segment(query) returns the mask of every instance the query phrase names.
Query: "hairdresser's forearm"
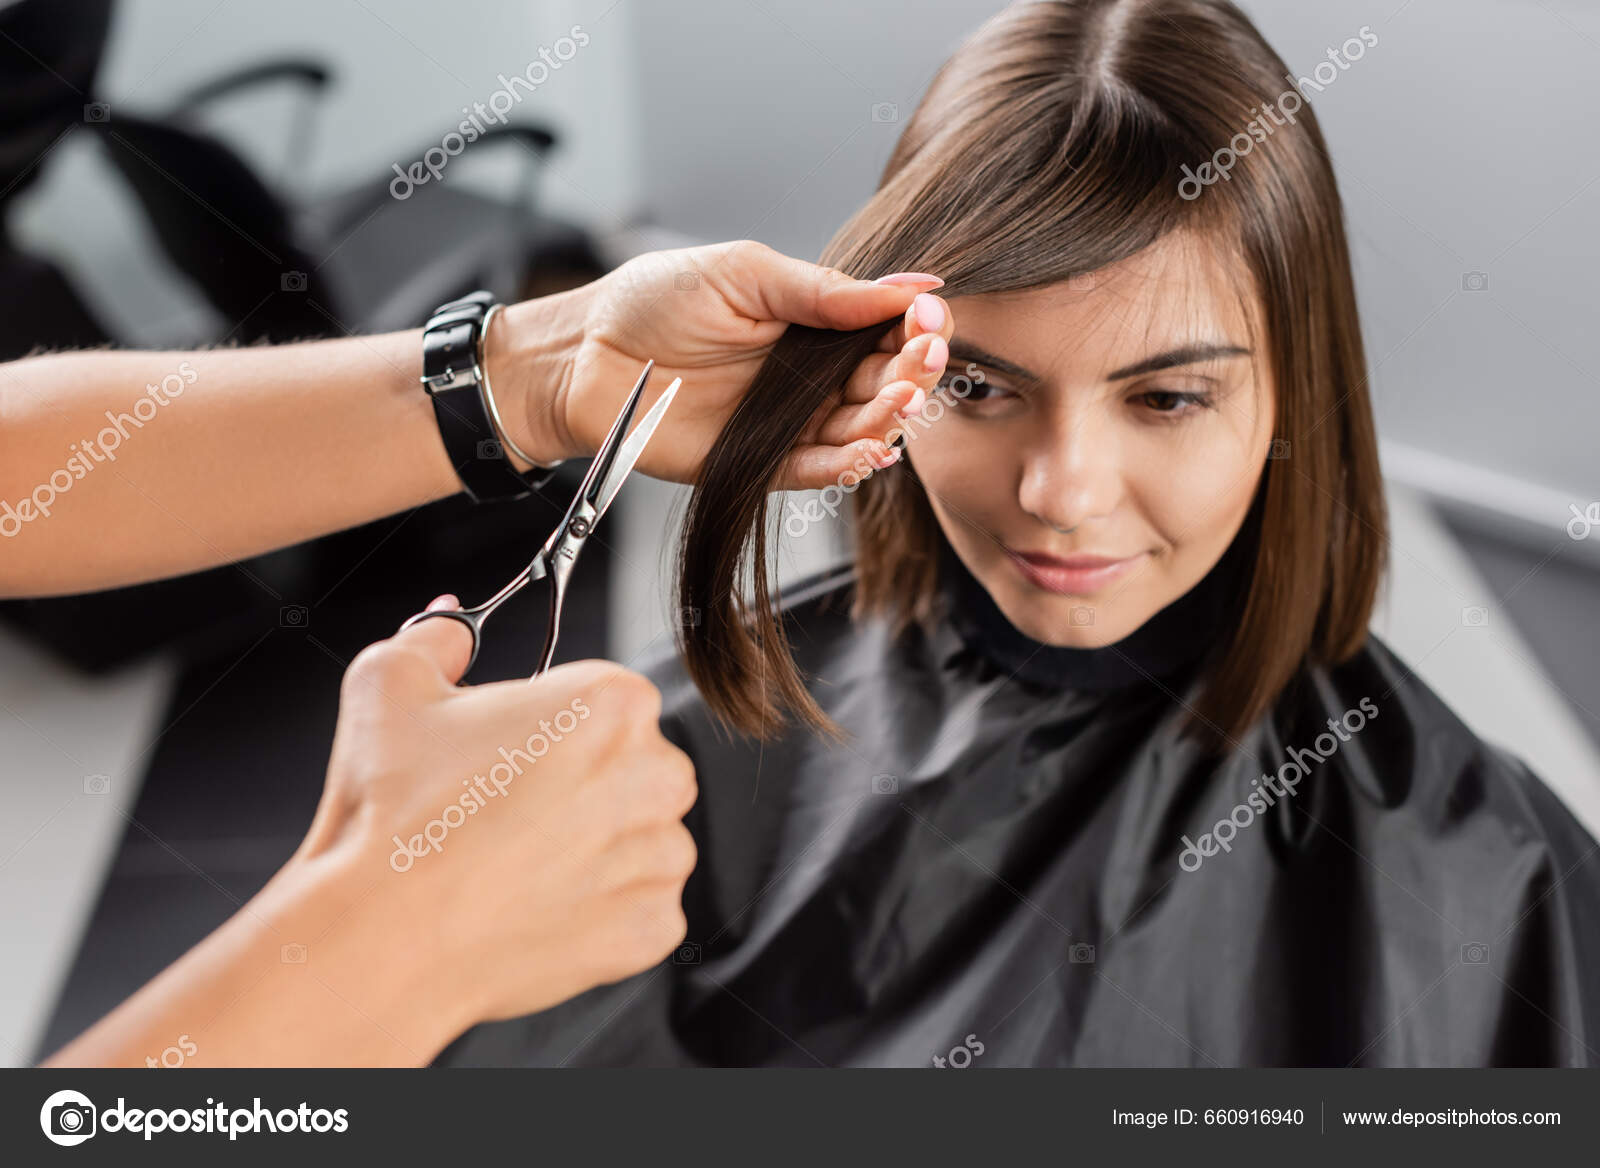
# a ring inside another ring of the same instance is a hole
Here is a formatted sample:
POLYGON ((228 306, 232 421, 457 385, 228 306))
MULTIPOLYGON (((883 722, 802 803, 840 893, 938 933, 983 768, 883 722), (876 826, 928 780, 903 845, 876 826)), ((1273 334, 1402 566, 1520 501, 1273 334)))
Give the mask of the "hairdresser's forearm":
MULTIPOLYGON (((53 354, 0 366, 0 595, 40 595, 90 590, 169 576, 249 556, 402 511, 454 493, 461 487, 439 437, 430 402, 418 382, 421 362, 420 330, 402 333, 264 348, 194 352, 100 352, 53 354)), ((490 370, 503 407, 522 424, 530 412, 519 394, 554 384, 572 329, 562 321, 561 296, 514 306, 496 323, 490 370)), ((516 437, 540 458, 560 456, 544 436, 524 431, 516 437)))
POLYGON ((429 975, 427 936, 407 936, 373 909, 372 883, 334 861, 301 863, 297 858, 235 916, 98 1023, 46 1061, 53 1066, 201 1066, 357 1066, 424 1065, 473 1022, 462 987, 429 975))

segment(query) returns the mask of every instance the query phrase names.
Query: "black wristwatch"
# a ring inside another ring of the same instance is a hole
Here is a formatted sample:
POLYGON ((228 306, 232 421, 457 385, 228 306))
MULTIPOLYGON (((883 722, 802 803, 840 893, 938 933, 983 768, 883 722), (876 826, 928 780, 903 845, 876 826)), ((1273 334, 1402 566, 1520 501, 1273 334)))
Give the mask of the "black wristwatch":
POLYGON ((495 302, 491 292, 479 291, 439 307, 428 320, 423 333, 423 374, 420 380, 431 398, 443 443, 467 493, 475 502, 522 498, 546 484, 555 472, 555 467, 537 467, 525 473, 515 470, 493 422, 484 391, 485 374, 479 362, 485 321, 495 302))

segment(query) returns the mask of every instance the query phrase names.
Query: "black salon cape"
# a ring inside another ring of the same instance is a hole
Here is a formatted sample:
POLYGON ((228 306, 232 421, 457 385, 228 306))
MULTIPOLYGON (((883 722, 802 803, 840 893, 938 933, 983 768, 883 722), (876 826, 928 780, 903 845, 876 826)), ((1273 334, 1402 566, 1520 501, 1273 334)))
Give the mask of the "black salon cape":
POLYGON ((1177 734, 1206 650, 1238 584, 1221 563, 1197 588, 1116 647, 1092 651, 1045 647, 1016 631, 945 547, 941 577, 947 619, 892 641, 882 624, 849 621, 850 571, 827 574, 788 594, 788 629, 817 701, 852 737, 835 748, 798 729, 764 748, 720 732, 675 660, 646 671, 664 692, 663 729, 696 763, 701 796, 688 818, 700 862, 685 891, 688 940, 672 961, 534 1016, 474 1028, 440 1056, 447 1065, 1142 1066, 1579 1066, 1600 1063, 1600 858, 1594 841, 1522 762, 1476 738, 1377 638, 1338 668, 1308 668, 1221 764, 1177 734), (1282 767, 1293 748, 1310 771, 1291 796, 1249 804, 1254 782, 1282 767), (1329 725, 1366 700, 1378 713, 1334 747, 1329 725), (1186 839, 1211 853, 1179 866, 1186 839))

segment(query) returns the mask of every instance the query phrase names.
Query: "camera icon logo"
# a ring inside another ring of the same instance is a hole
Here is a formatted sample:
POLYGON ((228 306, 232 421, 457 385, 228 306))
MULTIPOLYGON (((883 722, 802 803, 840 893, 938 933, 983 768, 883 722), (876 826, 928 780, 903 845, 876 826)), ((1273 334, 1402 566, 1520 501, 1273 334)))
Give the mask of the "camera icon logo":
POLYGON ((288 292, 306 292, 308 285, 308 278, 305 272, 292 270, 281 273, 280 284, 281 291, 288 292))
POLYGON ((75 1146, 94 1136, 97 1129, 97 1113, 94 1103, 81 1093, 70 1089, 52 1093, 45 1101, 40 1112, 41 1128, 45 1136, 55 1144, 63 1146, 75 1146))
POLYGON ((497 460, 503 457, 503 447, 499 441, 492 439, 478 441, 476 449, 477 457, 481 460, 497 460))
POLYGON ((679 944, 672 957, 673 965, 698 965, 701 961, 702 948, 699 943, 686 941, 679 944))
POLYGON ((886 102, 874 103, 870 108, 871 121, 875 123, 893 123, 898 121, 898 106, 894 103, 886 102))
POLYGON ((899 789, 898 777, 893 774, 881 773, 872 776, 870 787, 872 794, 897 794, 899 789))
POLYGON ((681 607, 679 611, 679 626, 685 628, 699 627, 702 616, 701 611, 698 607, 681 607))
POLYGON ((307 947, 297 943, 290 943, 280 947, 280 961, 284 964, 305 964, 307 960, 307 947))
POLYGON ((1068 955, 1069 964, 1093 964, 1096 959, 1096 949, 1093 944, 1082 942, 1072 944, 1069 948, 1068 955))
POLYGON ((1481 606, 1470 606, 1462 609, 1462 625, 1470 627, 1481 627, 1487 624, 1487 610, 1481 606))
POLYGON ((1095 612, 1093 608, 1082 606, 1076 606, 1070 612, 1070 625, 1081 627, 1094 625, 1095 612))
POLYGON ((1464 292, 1478 292, 1487 291, 1489 287, 1489 277, 1487 273, 1479 271, 1473 271, 1462 274, 1462 288, 1464 292))
POLYGON ((308 626, 309 620, 308 608, 301 605, 287 605, 280 608, 280 627, 287 628, 304 628, 308 626))
POLYGON ((699 289, 701 281, 699 273, 694 271, 679 271, 674 278, 674 289, 681 291, 693 291, 699 289))
POLYGON ((103 795, 109 793, 110 777, 104 774, 93 774, 85 777, 83 787, 84 793, 91 795, 103 795))
POLYGON ((111 112, 110 104, 103 102, 93 102, 85 105, 83 111, 83 115, 85 123, 94 123, 103 124, 110 122, 111 112))
POLYGON ((1466 943, 1461 948, 1461 960, 1464 965, 1480 965, 1489 963, 1489 945, 1480 942, 1466 943))
POLYGON ((1290 457, 1291 445, 1288 439, 1274 439, 1271 443, 1268 456, 1270 460, 1283 460, 1290 457))

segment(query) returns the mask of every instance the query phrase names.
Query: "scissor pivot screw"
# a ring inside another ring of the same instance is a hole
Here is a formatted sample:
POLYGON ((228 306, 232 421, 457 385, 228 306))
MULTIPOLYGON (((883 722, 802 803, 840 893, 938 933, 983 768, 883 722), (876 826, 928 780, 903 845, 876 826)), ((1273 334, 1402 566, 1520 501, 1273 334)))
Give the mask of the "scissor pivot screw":
POLYGON ((572 535, 579 538, 585 538, 590 530, 590 524, 588 520, 583 518, 575 518, 572 522, 569 529, 572 535))

